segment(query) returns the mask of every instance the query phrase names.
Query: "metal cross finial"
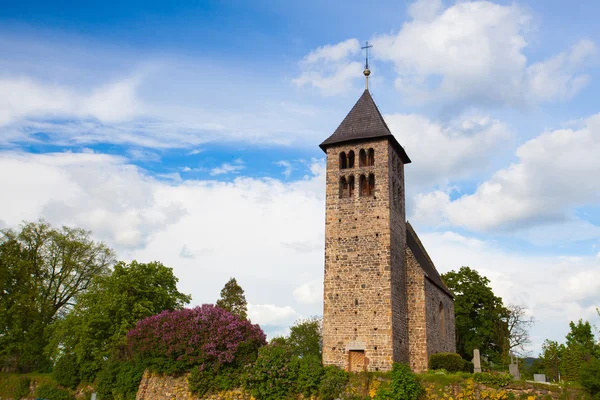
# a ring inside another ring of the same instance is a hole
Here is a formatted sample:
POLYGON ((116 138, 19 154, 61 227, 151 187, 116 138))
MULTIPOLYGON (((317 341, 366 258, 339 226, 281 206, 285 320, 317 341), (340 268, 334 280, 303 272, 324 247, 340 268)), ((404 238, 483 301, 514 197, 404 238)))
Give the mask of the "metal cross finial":
POLYGON ((369 52, 369 48, 372 48, 373 46, 368 44, 368 41, 367 41, 365 46, 361 47, 361 49, 366 49, 366 59, 365 68, 363 74, 365 75, 366 79, 366 88, 368 91, 368 83, 370 72, 369 65, 368 67, 369 52))
POLYGON ((371 45, 369 45, 368 41, 366 41, 366 45, 360 48, 366 50, 366 62, 365 67, 366 69, 370 68, 368 66, 369 47, 370 48, 374 47, 371 45))

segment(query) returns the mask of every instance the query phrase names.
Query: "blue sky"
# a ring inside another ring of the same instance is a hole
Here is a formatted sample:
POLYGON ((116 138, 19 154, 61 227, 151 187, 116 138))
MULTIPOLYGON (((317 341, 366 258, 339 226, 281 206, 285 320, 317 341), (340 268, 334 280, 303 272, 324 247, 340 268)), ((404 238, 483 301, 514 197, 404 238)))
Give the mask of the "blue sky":
POLYGON ((600 168, 600 117, 596 94, 600 88, 597 16, 600 6, 593 1, 573 8, 560 1, 498 2, 421 0, 416 2, 379 2, 368 7, 359 1, 249 2, 3 2, 0 11, 0 185, 11 195, 0 198, 0 226, 13 226, 42 216, 53 223, 83 226, 115 248, 123 259, 160 260, 173 267, 196 304, 214 301, 226 279, 235 275, 246 290, 251 316, 272 334, 283 332, 295 318, 321 313, 324 218, 324 156, 317 145, 332 133, 364 89, 361 46, 367 39, 373 45, 371 91, 389 126, 414 162, 407 166, 407 212, 441 273, 467 264, 489 277, 496 292, 508 303, 524 304, 538 321, 532 332, 534 355, 545 338, 562 340, 572 319, 584 318, 599 323, 595 308, 600 306, 600 224, 598 172, 600 168))

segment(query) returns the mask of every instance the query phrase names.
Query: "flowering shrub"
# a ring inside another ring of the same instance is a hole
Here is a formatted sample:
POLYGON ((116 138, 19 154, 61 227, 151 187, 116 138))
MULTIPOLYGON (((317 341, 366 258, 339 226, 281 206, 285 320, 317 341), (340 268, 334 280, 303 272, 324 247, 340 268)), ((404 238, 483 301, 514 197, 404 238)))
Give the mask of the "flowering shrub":
POLYGON ((197 366, 200 371, 228 366, 239 367, 251 363, 256 359, 258 348, 266 343, 266 337, 259 326, 212 305, 206 304, 195 308, 164 312, 142 320, 127 334, 128 344, 136 360, 154 372, 173 374, 187 371, 197 366))

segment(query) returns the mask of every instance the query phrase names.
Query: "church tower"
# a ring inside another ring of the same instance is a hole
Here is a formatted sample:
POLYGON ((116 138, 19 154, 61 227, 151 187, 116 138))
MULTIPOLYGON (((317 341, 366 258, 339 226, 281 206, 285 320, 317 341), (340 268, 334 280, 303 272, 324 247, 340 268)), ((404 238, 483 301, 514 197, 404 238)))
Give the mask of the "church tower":
MULTIPOLYGON (((326 213, 323 334, 323 365, 336 365, 350 371, 385 371, 390 369, 393 362, 409 362, 408 304, 406 292, 407 278, 405 258, 406 236, 404 166, 412 161, 390 131, 369 92, 368 87, 334 133, 320 145, 326 156, 326 213)), ((367 67, 365 75, 370 73, 367 67)))

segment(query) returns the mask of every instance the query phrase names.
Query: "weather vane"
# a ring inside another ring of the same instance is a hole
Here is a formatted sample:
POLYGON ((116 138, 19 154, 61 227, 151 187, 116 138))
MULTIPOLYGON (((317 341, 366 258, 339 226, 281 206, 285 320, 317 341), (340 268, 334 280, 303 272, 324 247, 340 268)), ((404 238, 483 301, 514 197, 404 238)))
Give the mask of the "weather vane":
POLYGON ((366 78, 366 88, 368 91, 368 84, 370 73, 371 73, 369 67, 368 63, 369 55, 369 48, 371 48, 374 46, 370 45, 369 45, 368 41, 366 41, 366 45, 360 48, 366 50, 366 57, 365 68, 363 72, 366 78))

